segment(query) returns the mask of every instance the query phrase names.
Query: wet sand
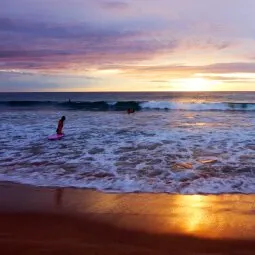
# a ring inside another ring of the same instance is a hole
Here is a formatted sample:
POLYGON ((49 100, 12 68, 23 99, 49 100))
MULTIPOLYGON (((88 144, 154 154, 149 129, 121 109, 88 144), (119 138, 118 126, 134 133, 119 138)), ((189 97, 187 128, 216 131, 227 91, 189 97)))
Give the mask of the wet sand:
POLYGON ((34 254, 38 255, 47 254, 159 254, 255 254, 255 195, 220 195, 216 196, 210 195, 206 196, 195 195, 191 196, 158 194, 106 194, 96 191, 76 189, 65 189, 43 188, 5 183, 0 183, 0 254, 34 254))

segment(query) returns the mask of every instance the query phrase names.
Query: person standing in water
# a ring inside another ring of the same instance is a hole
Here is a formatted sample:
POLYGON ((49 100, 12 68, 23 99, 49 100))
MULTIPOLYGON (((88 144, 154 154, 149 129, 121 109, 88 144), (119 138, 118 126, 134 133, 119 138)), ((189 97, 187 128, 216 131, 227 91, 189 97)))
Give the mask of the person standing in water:
POLYGON ((135 111, 135 109, 133 108, 128 108, 127 112, 128 114, 136 112, 135 111))
POLYGON ((58 123, 58 126, 56 131, 58 135, 63 135, 62 130, 64 125, 65 117, 66 116, 62 116, 58 123))

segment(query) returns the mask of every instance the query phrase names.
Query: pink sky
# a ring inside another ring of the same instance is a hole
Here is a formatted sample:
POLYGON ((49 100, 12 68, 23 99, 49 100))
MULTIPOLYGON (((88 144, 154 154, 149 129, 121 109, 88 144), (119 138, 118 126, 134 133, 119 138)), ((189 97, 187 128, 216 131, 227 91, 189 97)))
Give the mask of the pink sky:
POLYGON ((191 1, 183 0, 128 0, 124 1, 88 0, 0 0, 2 8, 0 8, 0 91, 127 91, 216 90, 255 90, 255 46, 254 39, 255 31, 254 27, 255 21, 254 14, 255 0, 195 0, 191 1))

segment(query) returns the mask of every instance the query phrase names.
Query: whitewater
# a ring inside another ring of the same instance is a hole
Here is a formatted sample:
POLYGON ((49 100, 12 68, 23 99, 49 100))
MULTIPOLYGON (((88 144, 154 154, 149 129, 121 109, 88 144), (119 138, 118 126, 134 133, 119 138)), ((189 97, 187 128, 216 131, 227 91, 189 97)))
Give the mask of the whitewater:
POLYGON ((50 93, 0 94, 0 180, 36 185, 40 186, 92 188, 108 192, 144 192, 190 194, 255 193, 255 93, 236 93, 229 93, 91 93, 50 93), (47 136, 55 132, 58 119, 63 115, 67 116, 64 128, 65 137, 58 141, 48 141, 47 136), (126 110, 131 107, 137 110, 134 114, 127 114, 126 110))

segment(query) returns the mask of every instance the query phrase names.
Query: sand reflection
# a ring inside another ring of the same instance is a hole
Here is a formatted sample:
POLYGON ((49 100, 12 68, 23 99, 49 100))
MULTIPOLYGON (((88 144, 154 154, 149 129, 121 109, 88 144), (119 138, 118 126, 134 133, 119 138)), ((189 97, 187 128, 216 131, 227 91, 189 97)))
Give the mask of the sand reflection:
POLYGON ((82 201, 76 201, 77 208, 73 203, 72 209, 76 208, 80 212, 92 214, 95 220, 117 226, 121 228, 157 233, 176 233, 192 235, 200 237, 215 238, 255 238, 255 209, 254 196, 236 195, 224 195, 216 196, 212 195, 208 196, 202 195, 179 195, 157 194, 105 194, 97 192, 86 192, 86 195, 82 201))
POLYGON ((178 213, 183 215, 182 218, 182 222, 181 224, 184 231, 190 233, 194 233, 198 231, 201 227, 201 222, 206 222, 204 218, 209 218, 207 217, 208 212, 204 209, 207 205, 208 203, 205 196, 195 195, 191 196, 180 196, 178 197, 180 202, 178 203, 183 204, 187 206, 182 207, 180 211, 178 213))
POLYGON ((254 229, 255 223, 254 211, 255 207, 252 197, 243 195, 228 195, 214 196, 192 195, 190 196, 176 196, 176 201, 175 217, 169 217, 168 219, 169 231, 171 231, 178 221, 179 228, 179 232, 202 237, 215 238, 233 238, 254 237, 255 235, 254 229))

